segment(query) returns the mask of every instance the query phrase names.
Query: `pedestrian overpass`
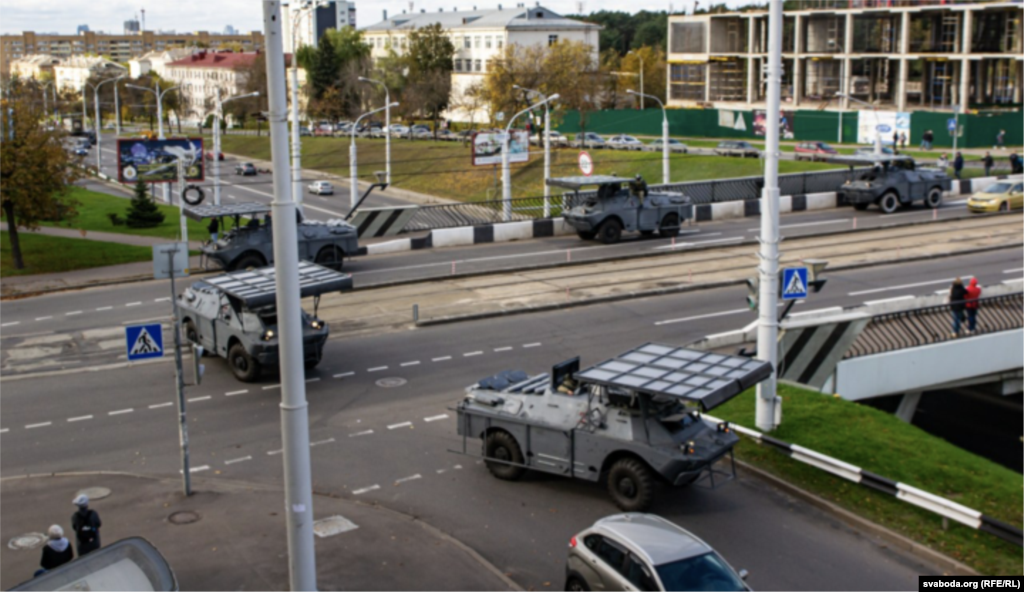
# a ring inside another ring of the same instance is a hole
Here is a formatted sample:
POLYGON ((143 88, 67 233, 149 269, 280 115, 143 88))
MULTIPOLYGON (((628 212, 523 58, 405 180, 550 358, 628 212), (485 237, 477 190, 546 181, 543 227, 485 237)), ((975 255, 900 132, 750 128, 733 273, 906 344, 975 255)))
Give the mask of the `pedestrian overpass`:
MULTIPOLYGON (((945 290, 931 296, 871 304, 848 309, 830 309, 786 319, 780 324, 778 377, 853 401, 904 393, 897 415, 908 422, 912 418, 922 392, 985 383, 1000 383, 1002 395, 1021 393, 1024 374, 1024 286, 1018 281, 983 287, 984 298, 980 299, 976 330, 971 336, 951 336, 952 320, 945 290)), ((755 323, 741 330, 707 337, 695 346, 706 349, 731 350, 756 339, 755 323)))

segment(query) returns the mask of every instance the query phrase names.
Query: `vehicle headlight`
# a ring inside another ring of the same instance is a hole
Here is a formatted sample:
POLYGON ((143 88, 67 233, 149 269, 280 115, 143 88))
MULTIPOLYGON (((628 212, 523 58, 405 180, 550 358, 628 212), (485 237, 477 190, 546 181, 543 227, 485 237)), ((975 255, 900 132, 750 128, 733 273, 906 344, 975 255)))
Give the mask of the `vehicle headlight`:
POLYGON ((695 451, 695 442, 691 440, 684 444, 680 445, 680 450, 685 454, 693 454, 695 451))
POLYGON ((273 330, 266 330, 263 335, 262 337, 264 341, 268 341, 274 338, 275 334, 273 330))
POLYGON ((324 326, 322 321, 318 319, 313 319, 310 324, 312 328, 316 329, 320 329, 324 326))
POLYGON ((732 430, 728 422, 721 422, 717 424, 717 431, 721 433, 728 433, 732 430))

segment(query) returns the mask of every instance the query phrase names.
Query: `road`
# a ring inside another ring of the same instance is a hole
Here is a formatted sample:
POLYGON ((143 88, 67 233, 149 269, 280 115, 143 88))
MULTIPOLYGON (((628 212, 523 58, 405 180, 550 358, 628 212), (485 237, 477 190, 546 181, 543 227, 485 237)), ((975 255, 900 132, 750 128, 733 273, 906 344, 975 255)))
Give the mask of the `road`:
MULTIPOLYGON (((386 505, 416 515, 470 545, 526 588, 561 587, 567 538, 594 520, 615 510, 600 487, 540 475, 513 484, 492 479, 474 458, 450 453, 463 445, 455 433, 453 405, 467 385, 501 370, 518 367, 534 374, 577 354, 587 366, 644 341, 680 343, 743 326, 756 317, 743 306, 743 288, 729 288, 383 334, 353 339, 338 336, 328 342, 323 363, 307 377, 315 490, 386 505)), ((3 380, 0 460, 4 476, 55 471, 118 470, 174 477, 180 467, 173 398, 173 364, 165 363, 3 380)), ((918 575, 936 570, 839 525, 835 521, 748 477, 713 491, 696 488, 670 491, 652 509, 704 537, 737 567, 749 569, 754 589, 906 589, 915 587, 918 575)), ((235 382, 221 360, 209 358, 203 385, 187 389, 193 468, 207 477, 280 484, 279 389, 273 376, 253 385, 235 382)), ((799 308, 813 310, 944 290, 953 276, 978 275, 987 284, 1020 277, 1024 248, 834 273, 824 291, 799 308)), ((79 291, 80 299, 121 296, 113 290, 79 291)), ((167 315, 166 303, 149 310, 167 315)), ((45 344, 48 331, 37 336, 45 344)))

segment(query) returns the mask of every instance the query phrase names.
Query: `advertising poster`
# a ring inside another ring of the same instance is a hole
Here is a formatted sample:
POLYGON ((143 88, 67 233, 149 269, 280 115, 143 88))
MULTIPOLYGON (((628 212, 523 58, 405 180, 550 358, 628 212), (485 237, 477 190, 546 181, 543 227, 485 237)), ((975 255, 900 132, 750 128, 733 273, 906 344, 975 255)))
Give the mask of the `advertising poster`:
POLYGON ((908 145, 912 143, 910 136, 910 113, 903 112, 862 110, 858 112, 858 144, 873 144, 875 140, 876 126, 881 135, 883 145, 892 146, 894 132, 907 135, 908 145))
POLYGON ((186 182, 200 182, 204 180, 205 169, 203 155, 203 140, 199 138, 181 138, 158 140, 122 138, 117 142, 119 182, 124 183, 134 183, 140 180, 147 182, 177 182, 177 164, 179 159, 185 162, 186 182))
MULTIPOLYGON (((474 135, 472 157, 474 166, 495 165, 502 163, 502 146, 503 132, 481 132, 474 135)), ((509 144, 509 163, 516 163, 527 162, 529 158, 529 132, 525 130, 511 130, 509 144)))
MULTIPOLYGON (((779 115, 780 135, 780 139, 794 139, 793 127, 794 115, 793 111, 780 111, 779 115)), ((753 110, 753 121, 754 135, 764 137, 766 133, 766 110, 753 110)))

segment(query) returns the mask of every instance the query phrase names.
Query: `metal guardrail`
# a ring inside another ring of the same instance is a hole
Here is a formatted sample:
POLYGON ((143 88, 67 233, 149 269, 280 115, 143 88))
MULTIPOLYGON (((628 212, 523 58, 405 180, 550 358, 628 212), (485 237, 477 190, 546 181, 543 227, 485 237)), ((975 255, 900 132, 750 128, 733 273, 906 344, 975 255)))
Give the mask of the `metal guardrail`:
MULTIPOLYGON (((952 312, 949 303, 917 309, 875 315, 854 342, 842 359, 847 359, 948 341, 958 338, 952 334, 952 312)), ((997 296, 980 298, 975 334, 999 332, 1024 327, 1024 292, 997 296)), ((966 312, 960 330, 966 331, 966 312)))
MULTIPOLYGON (((545 211, 544 196, 510 199, 510 216, 506 219, 505 212, 506 200, 490 200, 474 202, 420 206, 410 221, 406 224, 403 232, 410 232, 505 222, 543 219, 545 211)), ((578 201, 570 194, 551 196, 548 211, 548 217, 560 217, 563 211, 576 205, 577 201, 582 202, 583 196, 578 201)))

